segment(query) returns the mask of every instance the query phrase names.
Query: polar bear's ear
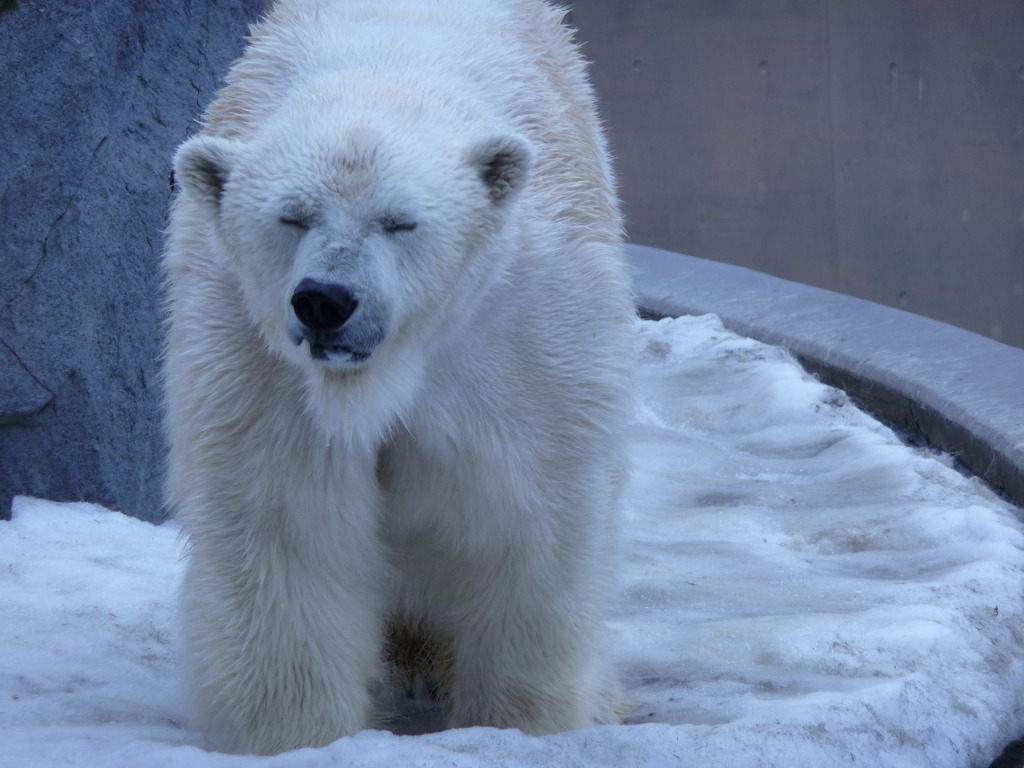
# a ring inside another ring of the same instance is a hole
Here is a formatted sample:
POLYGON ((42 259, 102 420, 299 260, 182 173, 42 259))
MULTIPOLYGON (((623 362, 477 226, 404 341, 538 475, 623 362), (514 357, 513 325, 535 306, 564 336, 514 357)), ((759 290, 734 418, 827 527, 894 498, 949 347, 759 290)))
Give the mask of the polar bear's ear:
POLYGON ((175 178, 184 188, 196 194, 203 200, 214 205, 219 205, 223 190, 229 176, 237 150, 237 141, 225 138, 201 135, 193 138, 186 142, 179 148, 174 161, 175 178))
POLYGON ((518 136, 507 135, 492 137, 478 144, 471 153, 471 159, 487 189, 491 199, 496 203, 504 203, 514 197, 517 192, 527 185, 533 165, 535 152, 531 144, 518 136))

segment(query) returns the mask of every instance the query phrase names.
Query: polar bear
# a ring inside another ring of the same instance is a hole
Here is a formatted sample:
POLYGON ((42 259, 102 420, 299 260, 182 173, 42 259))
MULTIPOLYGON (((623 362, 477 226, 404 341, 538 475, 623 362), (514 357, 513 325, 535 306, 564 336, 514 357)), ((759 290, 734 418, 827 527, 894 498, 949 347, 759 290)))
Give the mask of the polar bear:
POLYGON ((325 744, 373 725, 388 682, 425 674, 451 726, 485 725, 547 734, 615 720, 615 675, 605 655, 602 611, 613 581, 620 500, 627 475, 623 428, 631 406, 630 354, 634 316, 620 241, 620 221, 608 156, 581 58, 558 12, 542 0, 277 0, 206 115, 204 130, 181 146, 174 160, 179 192, 173 204, 164 261, 170 310, 165 369, 169 450, 168 501, 189 541, 181 608, 183 662, 197 722, 217 750, 265 753, 325 744))

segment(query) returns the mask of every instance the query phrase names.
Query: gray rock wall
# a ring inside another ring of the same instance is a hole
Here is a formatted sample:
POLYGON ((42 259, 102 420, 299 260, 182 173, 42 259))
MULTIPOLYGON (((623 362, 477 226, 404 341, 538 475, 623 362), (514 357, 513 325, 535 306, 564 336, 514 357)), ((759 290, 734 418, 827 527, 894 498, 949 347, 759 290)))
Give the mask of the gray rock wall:
POLYGON ((11 496, 25 494, 53 499, 94 501, 148 520, 161 520, 162 448, 158 354, 161 342, 159 257, 170 196, 170 159, 175 147, 190 134, 232 60, 240 53, 248 24, 257 19, 263 0, 177 0, 23 0, 0 16, 0 330, 0 517, 9 517, 11 496))

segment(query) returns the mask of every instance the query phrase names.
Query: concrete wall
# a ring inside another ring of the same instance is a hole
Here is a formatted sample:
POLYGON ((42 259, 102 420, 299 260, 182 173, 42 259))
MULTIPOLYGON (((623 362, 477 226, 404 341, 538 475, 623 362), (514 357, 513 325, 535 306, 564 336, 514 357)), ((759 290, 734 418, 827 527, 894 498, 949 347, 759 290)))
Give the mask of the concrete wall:
POLYGON ((0 117, 3 138, 0 159, 0 379, 0 517, 9 517, 12 494, 99 502, 146 519, 160 519, 162 455, 157 357, 161 340, 158 262, 169 197, 170 159, 176 145, 188 135, 232 59, 239 54, 248 23, 256 19, 261 3, 256 0, 222 3, 204 0, 104 2, 81 0, 23 0, 0 15, 0 117))
POLYGON ((576 0, 571 18, 584 40, 617 160, 632 241, 744 266, 936 318, 1018 346, 1024 346, 1024 2, 1012 0, 576 0))

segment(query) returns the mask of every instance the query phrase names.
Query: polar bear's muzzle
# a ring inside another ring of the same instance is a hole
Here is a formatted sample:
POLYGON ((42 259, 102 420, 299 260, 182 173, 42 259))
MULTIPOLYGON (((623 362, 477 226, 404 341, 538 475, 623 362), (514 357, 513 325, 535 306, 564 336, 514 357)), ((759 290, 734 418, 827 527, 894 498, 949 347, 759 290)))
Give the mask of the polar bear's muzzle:
POLYGON ((310 354, 314 360, 326 362, 360 364, 368 360, 378 340, 378 334, 368 334, 358 326, 366 324, 352 319, 361 303, 346 286, 305 278, 297 286, 290 301, 294 317, 289 321, 289 334, 297 346, 307 341, 310 354))

